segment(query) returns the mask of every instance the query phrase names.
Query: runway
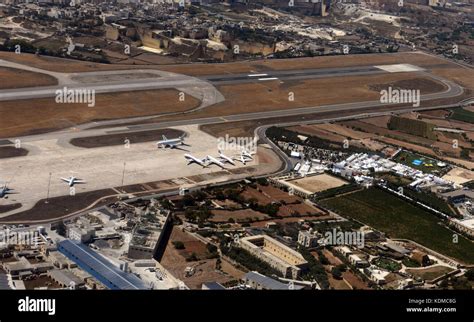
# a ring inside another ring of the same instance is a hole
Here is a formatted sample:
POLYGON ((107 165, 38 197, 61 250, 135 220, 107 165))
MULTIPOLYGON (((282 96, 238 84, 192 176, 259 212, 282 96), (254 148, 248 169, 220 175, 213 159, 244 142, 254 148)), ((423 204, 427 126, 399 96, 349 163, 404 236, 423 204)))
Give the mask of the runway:
MULTIPOLYGON (((194 144, 193 153, 200 157, 204 154, 216 154, 215 139, 197 130, 197 126, 202 125, 241 121, 275 119, 278 125, 291 124, 285 123, 284 118, 289 117, 312 115, 352 111, 351 117, 362 113, 366 116, 401 111, 431 109, 435 106, 418 107, 395 105, 387 112, 387 104, 376 101, 365 101, 269 111, 263 112, 243 113, 231 115, 158 122, 149 124, 128 125, 126 124, 144 122, 157 116, 151 116, 93 122, 58 131, 9 139, 1 144, 7 144, 19 139, 24 147, 31 152, 27 156, 1 160, 1 181, 16 173, 10 186, 21 194, 13 197, 7 203, 11 203, 16 199, 23 204, 23 208, 0 215, 1 217, 27 209, 32 207, 37 200, 45 198, 49 173, 53 171, 55 178, 51 190, 51 196, 61 196, 69 192, 64 185, 56 180, 58 175, 67 176, 76 174, 80 177, 86 176, 94 179, 85 186, 78 186, 79 190, 91 191, 120 185, 120 175, 125 161, 132 170, 129 184, 209 173, 196 168, 183 167, 180 160, 182 153, 173 152, 166 157, 155 151, 152 143, 142 143, 135 145, 135 151, 129 151, 119 147, 111 147, 95 149, 83 149, 71 146, 69 142, 72 138, 120 133, 125 133, 167 128, 181 127, 190 130, 194 133, 190 141, 194 144), (167 171, 159 171, 165 167, 167 171)), ((0 60, 0 66, 15 68, 23 67, 27 70, 45 73, 58 78, 58 86, 4 90, 0 90, 0 100, 48 97, 54 96, 56 90, 65 86, 72 88, 90 88, 100 93, 166 88, 174 88, 185 91, 201 100, 201 105, 189 113, 220 102, 225 99, 215 86, 223 84, 233 84, 254 82, 298 80, 318 78, 413 72, 444 84, 446 89, 441 92, 421 95, 422 102, 440 99, 458 97, 464 93, 464 89, 456 83, 432 74, 427 70, 408 64, 276 71, 248 74, 213 75, 200 78, 177 74, 146 69, 64 74, 46 71, 0 60), (122 83, 121 77, 127 77, 127 83, 122 83)), ((266 126, 257 128, 255 134, 277 152, 284 165, 278 172, 287 171, 290 167, 290 161, 276 149, 264 136, 266 126)), ((218 180, 232 180, 234 176, 226 175, 218 180)))

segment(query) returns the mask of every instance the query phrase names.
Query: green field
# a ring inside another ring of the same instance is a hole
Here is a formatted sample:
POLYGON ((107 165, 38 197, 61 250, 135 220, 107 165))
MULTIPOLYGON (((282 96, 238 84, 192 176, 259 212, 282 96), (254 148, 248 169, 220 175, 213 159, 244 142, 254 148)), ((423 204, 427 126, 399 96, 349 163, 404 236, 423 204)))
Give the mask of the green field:
POLYGON ((452 115, 451 113, 450 119, 452 119, 464 122, 473 123, 474 123, 474 112, 469 111, 462 108, 457 108, 452 110, 452 115))
POLYGON ((426 157, 413 153, 406 151, 402 151, 395 157, 394 161, 400 163, 404 164, 414 169, 420 170, 426 173, 441 172, 443 169, 437 166, 437 160, 426 157), (422 162, 419 166, 412 163, 415 160, 421 160, 422 162))
POLYGON ((393 238, 402 238, 412 240, 438 252, 468 264, 474 264, 474 243, 459 235, 458 243, 453 243, 453 232, 448 229, 439 223, 440 220, 434 215, 423 210, 389 193, 377 188, 370 188, 353 193, 328 199, 321 201, 322 205, 346 217, 353 218, 376 229, 386 233, 393 238))
POLYGON ((417 136, 426 138, 436 140, 436 136, 433 130, 435 126, 426 122, 419 120, 417 120, 395 116, 392 116, 389 121, 388 126, 389 130, 396 130, 400 131, 417 136))

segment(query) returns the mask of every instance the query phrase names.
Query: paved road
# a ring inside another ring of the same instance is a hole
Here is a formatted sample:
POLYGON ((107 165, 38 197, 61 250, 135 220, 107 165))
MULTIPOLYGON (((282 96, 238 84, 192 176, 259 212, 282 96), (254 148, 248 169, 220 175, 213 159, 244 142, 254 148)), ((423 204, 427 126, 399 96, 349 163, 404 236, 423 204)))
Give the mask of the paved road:
POLYGON ((87 72, 79 73, 63 73, 53 72, 3 60, 0 60, 0 67, 5 67, 18 69, 50 75, 58 80, 58 85, 54 86, 49 86, 9 89, 0 90, 0 101, 5 101, 42 98, 55 97, 57 90, 61 90, 65 87, 72 89, 95 90, 96 94, 105 93, 159 89, 176 89, 199 99, 201 103, 194 111, 216 104, 224 100, 222 94, 209 82, 205 80, 190 76, 163 71, 150 69, 141 69, 110 71, 87 72))
MULTIPOLYGON (((179 126, 188 125, 199 125, 238 121, 274 118, 281 118, 291 116, 302 116, 341 111, 353 111, 351 118, 357 117, 359 110, 371 109, 371 112, 358 115, 363 117, 387 114, 396 111, 432 109, 433 106, 420 108, 395 106, 389 111, 379 111, 376 109, 387 105, 377 101, 370 101, 307 107, 303 108, 251 113, 245 113, 220 117, 214 117, 162 122, 150 124, 126 125, 126 123, 144 121, 157 116, 99 122, 95 122, 64 130, 42 134, 22 137, 21 139, 27 147, 29 142, 51 140, 57 140, 57 145, 62 146, 67 145, 70 139, 78 137, 101 135, 115 133, 124 133, 179 126), (96 130, 92 128, 103 125, 113 126, 96 130)), ((417 72, 445 84, 447 89, 441 92, 421 96, 422 101, 432 100, 442 98, 456 97, 463 94, 463 88, 454 83, 428 73, 429 72, 417 72)), ((275 74, 260 75, 265 78, 286 77, 318 77, 322 75, 333 75, 330 68, 320 72, 313 70, 303 71, 299 70, 279 72, 275 74)), ((273 148, 283 162, 283 167, 278 170, 278 174, 289 170, 293 167, 290 159, 285 155, 271 142, 264 135, 267 126, 258 128, 255 132, 262 140, 273 148)), ((124 71, 108 73, 97 72, 84 74, 70 74, 68 78, 76 82, 82 77, 107 77, 124 71)), ((217 81, 233 81, 237 82, 244 81, 251 77, 259 77, 261 76, 233 75, 228 78, 219 75, 217 81)), ((162 75, 162 81, 171 78, 175 81, 190 84, 194 81, 180 75, 176 76, 162 75)), ((379 72, 369 67, 360 68, 344 69, 344 73, 379 72)), ((140 86, 150 84, 144 79, 134 79, 134 84, 140 86)), ((99 83, 104 86, 124 86, 113 80, 108 84, 99 83)), ((293 123, 282 123, 277 125, 301 124, 301 120, 293 123)), ((198 84, 208 84, 208 80, 199 80, 198 84)), ((35 151, 30 151, 31 158, 35 155, 35 151)), ((445 105, 438 108, 450 107, 453 105, 445 105)), ((203 108, 209 104, 202 104, 200 108, 203 108)), ((329 120, 337 120, 342 118, 335 118, 329 120)), ((304 123, 314 123, 308 120, 304 123)), ((207 92, 208 87, 202 91, 207 92)), ((156 78, 156 82, 160 83, 156 78)))
MULTIPOLYGON (((219 123, 274 118, 279 118, 293 116, 300 116, 318 114, 339 111, 354 111, 354 115, 358 114, 358 110, 373 108, 372 114, 378 113, 377 108, 387 106, 379 101, 367 101, 365 102, 359 102, 314 106, 301 108, 239 114, 215 117, 189 119, 174 121, 167 121, 147 124, 131 125, 126 125, 126 123, 145 121, 156 116, 139 117, 128 119, 96 122, 80 125, 72 129, 67 129, 59 131, 36 135, 22 137, 21 140, 24 142, 48 139, 59 139, 64 142, 76 137, 80 137, 132 132, 150 130, 194 124, 201 125, 215 124, 219 123), (107 128, 97 129, 93 129, 93 127, 108 126, 107 128)), ((445 84, 447 88, 445 91, 421 96, 421 101, 426 101, 443 98, 456 97, 464 93, 463 88, 454 83, 426 73, 426 75, 445 84)), ((435 106, 425 107, 399 107, 395 106, 390 111, 431 109, 435 106)), ((439 107, 450 107, 453 105, 444 105, 439 107)))

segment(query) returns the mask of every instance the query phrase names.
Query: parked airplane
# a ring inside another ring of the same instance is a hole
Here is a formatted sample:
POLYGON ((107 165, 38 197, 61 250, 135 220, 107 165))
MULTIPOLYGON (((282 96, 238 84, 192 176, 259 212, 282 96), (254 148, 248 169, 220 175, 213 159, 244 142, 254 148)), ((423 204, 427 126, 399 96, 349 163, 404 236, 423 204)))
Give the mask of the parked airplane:
POLYGON ((197 158, 190 154, 184 154, 185 159, 188 161, 188 165, 190 165, 192 163, 196 163, 202 166, 203 167, 207 167, 206 160, 206 158, 202 159, 197 158))
POLYGON ((245 155, 242 153, 237 157, 236 156, 235 160, 239 161, 243 164, 246 165, 246 163, 252 160, 252 157, 249 157, 245 155))
POLYGON ((219 160, 209 155, 206 156, 207 161, 211 164, 213 164, 217 165, 223 169, 225 168, 224 162, 223 164, 220 160, 219 160))
POLYGON ((8 188, 7 184, 5 183, 3 187, 1 188, 0 189, 0 198, 5 198, 3 197, 7 198, 8 196, 6 195, 11 194, 12 194, 12 189, 8 188))
POLYGON ((159 148, 174 148, 178 145, 184 145, 184 133, 183 135, 177 138, 172 139, 168 139, 164 134, 162 137, 163 139, 157 142, 158 149, 159 148))
POLYGON ((223 160, 224 164, 226 162, 231 163, 229 164, 235 165, 235 163, 233 159, 223 154, 221 150, 218 150, 219 156, 222 162, 223 160))
POLYGON ((255 154, 255 152, 251 152, 247 150, 244 147, 241 152, 241 156, 242 155, 246 157, 251 159, 251 160, 254 158, 251 156, 255 154))
POLYGON ((59 178, 63 181, 67 182, 70 187, 72 187, 76 184, 85 183, 85 181, 77 178, 73 176, 71 176, 67 178, 59 178))

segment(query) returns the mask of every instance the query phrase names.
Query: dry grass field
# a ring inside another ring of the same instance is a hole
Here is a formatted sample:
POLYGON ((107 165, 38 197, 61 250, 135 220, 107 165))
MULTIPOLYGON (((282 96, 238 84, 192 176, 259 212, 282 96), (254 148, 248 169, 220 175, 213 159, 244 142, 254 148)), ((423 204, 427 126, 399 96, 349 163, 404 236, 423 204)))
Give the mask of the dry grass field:
POLYGON ((175 112, 188 110, 198 106, 199 101, 188 95, 186 101, 179 101, 178 90, 165 90, 141 91, 101 94, 96 95, 96 106, 90 107, 85 104, 57 104, 53 98, 46 98, 42 99, 0 102, 0 137, 9 137, 44 132, 73 126, 91 121, 140 116, 155 115, 170 112, 175 112))
MULTIPOLYGON (((217 87, 225 97, 225 101, 197 112, 185 115, 171 116, 150 119, 147 123, 169 120, 188 119, 203 117, 221 116, 262 111, 267 111, 361 101, 378 100, 380 96, 377 88, 394 84, 415 87, 422 83, 422 94, 439 90, 440 85, 418 73, 397 73, 393 74, 374 75, 291 81, 276 81, 223 85, 217 87), (290 92, 294 93, 294 101, 289 101, 288 96, 290 92)), ((25 54, 21 55, 0 51, 0 58, 54 71, 74 72, 144 68, 151 68, 193 75, 228 74, 290 69, 339 67, 403 63, 409 63, 427 68, 433 73, 456 81, 468 88, 474 89, 474 77, 471 71, 439 58, 417 53, 410 53, 339 56, 273 60, 262 60, 220 64, 146 65, 103 64, 25 54)), ((157 91, 143 95, 140 100, 126 97, 127 93, 106 95, 99 99, 94 110, 81 108, 69 109, 49 104, 46 100, 25 100, 21 102, 21 112, 17 113, 19 102, 0 102, 0 113, 15 108, 15 112, 4 114, 3 120, 8 120, 2 127, 1 136, 12 136, 62 128, 92 120, 120 118, 164 113, 168 111, 185 110, 198 104, 187 99, 182 105, 169 104, 175 100, 170 96, 160 94, 168 91, 157 91), (163 103, 157 106, 156 101, 163 103)))
POLYGON ((4 67, 0 67, 0 89, 8 89, 29 87, 38 86, 52 86, 58 84, 57 80, 53 77, 45 74, 36 73, 28 71, 10 68, 4 67))
POLYGON ((186 285, 192 289, 200 289, 202 284, 201 283, 214 281, 224 283, 233 279, 234 278, 216 270, 216 259, 206 259, 190 262, 186 260, 186 256, 189 256, 194 251, 198 257, 205 255, 206 248, 205 244, 192 236, 184 232, 182 232, 180 228, 175 226, 172 231, 171 235, 160 263, 175 277, 183 281, 186 285), (172 243, 176 241, 184 242, 185 250, 177 250, 172 243), (194 275, 187 277, 185 271, 186 267, 194 267, 195 271, 194 275))
POLYGON ((290 180, 289 183, 301 188, 312 193, 314 193, 333 188, 339 187, 347 183, 347 182, 343 180, 333 176, 326 174, 321 174, 313 176, 308 176, 304 178, 300 179, 290 180))

